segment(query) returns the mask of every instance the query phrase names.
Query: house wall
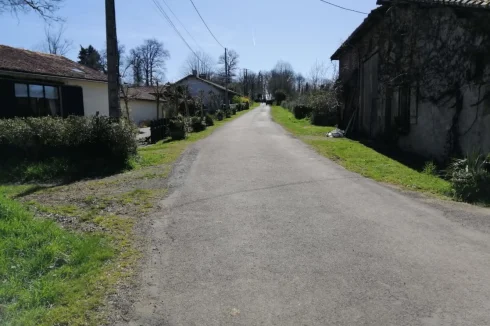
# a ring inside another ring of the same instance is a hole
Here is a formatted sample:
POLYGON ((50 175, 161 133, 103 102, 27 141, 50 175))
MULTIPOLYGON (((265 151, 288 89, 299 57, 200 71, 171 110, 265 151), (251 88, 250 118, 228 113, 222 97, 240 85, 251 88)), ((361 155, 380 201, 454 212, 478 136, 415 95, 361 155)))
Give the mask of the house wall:
POLYGON ((100 116, 109 116, 109 107, 108 90, 107 83, 101 82, 78 80, 64 80, 65 84, 73 86, 78 86, 82 87, 83 91, 84 110, 85 116, 94 116, 98 111, 100 116))
MULTIPOLYGON (((156 120, 157 116, 156 101, 131 100, 129 103, 130 113, 130 119, 137 125, 144 121, 152 120, 156 120)), ((125 104, 123 100, 121 100, 121 109, 124 115, 127 113, 125 104)), ((164 117, 163 116, 162 109, 160 112, 160 118, 164 117)))
POLYGON ((83 92, 84 112, 84 116, 94 116, 98 111, 100 115, 109 116, 107 83, 94 81, 69 79, 59 77, 45 76, 32 74, 3 72, 0 77, 9 79, 20 82, 39 83, 44 83, 62 86, 62 85, 77 86, 82 87, 83 92))
POLYGON ((376 52, 380 52, 379 67, 379 85, 377 89, 379 106, 374 118, 372 107, 366 102, 363 94, 373 92, 372 82, 368 76, 363 75, 368 69, 373 76, 372 64, 366 69, 360 68, 361 76, 356 84, 363 90, 348 103, 344 103, 344 117, 349 120, 356 103, 361 103, 357 123, 358 131, 373 138, 381 137, 394 131, 399 132, 397 121, 401 118, 401 112, 405 112, 409 121, 408 130, 398 135, 398 145, 402 149, 442 161, 450 156, 451 130, 453 121, 457 120, 458 141, 457 145, 465 155, 473 150, 490 153, 490 100, 482 101, 484 97, 490 95, 490 65, 487 59, 486 66, 476 68, 475 58, 458 49, 469 44, 475 48, 488 48, 489 44, 482 44, 482 38, 470 29, 476 18, 484 21, 490 19, 490 11, 473 11, 457 10, 452 7, 421 7, 414 5, 397 7, 382 16, 378 23, 370 25, 340 57, 340 77, 345 86, 352 82, 353 73, 359 68, 359 62, 363 63, 376 52), (432 15, 442 20, 434 19, 434 24, 438 24, 441 41, 449 49, 455 49, 458 54, 435 52, 430 33, 423 28, 424 32, 412 38, 404 30, 402 41, 392 33, 394 21, 396 26, 412 26, 423 15, 432 15), (402 98, 399 84, 407 83, 401 81, 403 73, 393 71, 393 63, 398 61, 397 56, 401 57, 401 67, 410 75, 407 62, 411 62, 421 77, 415 81, 411 80, 408 111, 401 109, 402 98), (440 95, 455 86, 449 80, 454 82, 456 73, 460 75, 462 99, 461 111, 458 118, 456 107, 456 97, 453 92, 448 95, 440 95), (467 74, 477 72, 483 71, 478 79, 467 79, 467 74), (409 56, 404 52, 411 47, 418 49, 415 56, 409 56), (426 66, 427 62, 444 69, 437 71, 430 66, 426 66), (447 70, 452 65, 458 69, 447 70), (376 123, 371 123, 372 119, 376 119, 376 123))
MULTIPOLYGON (((445 160, 447 153, 447 147, 448 135, 456 112, 455 108, 450 108, 454 105, 454 101, 449 103, 445 106, 438 106, 428 101, 419 102, 418 116, 417 123, 410 125, 410 134, 400 137, 399 142, 399 147, 407 151, 415 152, 427 157, 433 158, 437 160, 445 160)), ((481 91, 475 86, 467 88, 464 92, 464 99, 463 110, 460 114, 458 132, 460 136, 459 145, 463 154, 468 154, 474 151, 481 151, 484 153, 490 153, 490 101, 485 101, 479 105, 474 106, 481 98, 481 91)))
MULTIPOLYGON (((179 83, 179 85, 188 86, 189 93, 192 97, 196 97, 200 96, 200 91, 204 91, 203 95, 204 97, 204 102, 206 106, 209 106, 211 103, 209 92, 213 92, 218 95, 222 103, 225 95, 224 92, 209 84, 203 82, 194 78, 188 78, 179 83)), ((233 95, 229 93, 229 100, 231 101, 233 95)))

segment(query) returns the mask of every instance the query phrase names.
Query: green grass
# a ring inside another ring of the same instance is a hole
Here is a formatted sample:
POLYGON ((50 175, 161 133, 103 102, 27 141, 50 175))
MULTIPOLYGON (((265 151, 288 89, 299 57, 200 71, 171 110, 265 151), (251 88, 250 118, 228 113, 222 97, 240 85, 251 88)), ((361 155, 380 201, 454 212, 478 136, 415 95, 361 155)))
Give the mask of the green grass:
MULTIPOLYGON (((177 141, 165 141, 157 143, 157 144, 145 147, 139 149, 139 159, 133 162, 133 167, 137 169, 152 166, 166 164, 170 164, 176 161, 188 146, 208 136, 218 128, 223 125, 249 112, 250 110, 237 112, 237 114, 228 119, 221 121, 214 120, 214 126, 209 127, 204 131, 197 133, 191 133, 185 140, 177 141)), ((251 106, 251 110, 259 105, 255 104, 251 106)))
POLYGON ((392 184, 407 189, 420 191, 434 194, 442 196, 447 196, 450 192, 450 183, 436 176, 414 170, 358 142, 347 139, 334 139, 325 137, 325 134, 334 129, 333 127, 320 127, 311 125, 309 120, 298 120, 294 118, 293 114, 281 107, 276 106, 271 109, 274 120, 303 141, 311 146, 320 154, 335 161, 349 170, 380 182, 392 184))
POLYGON ((64 230, 51 221, 36 219, 18 203, 7 198, 4 191, 0 187, 0 325, 76 325, 95 324, 99 322, 91 311, 95 309, 101 304, 104 294, 101 277, 109 260, 115 256, 115 251, 107 239, 96 235, 84 235, 64 230))

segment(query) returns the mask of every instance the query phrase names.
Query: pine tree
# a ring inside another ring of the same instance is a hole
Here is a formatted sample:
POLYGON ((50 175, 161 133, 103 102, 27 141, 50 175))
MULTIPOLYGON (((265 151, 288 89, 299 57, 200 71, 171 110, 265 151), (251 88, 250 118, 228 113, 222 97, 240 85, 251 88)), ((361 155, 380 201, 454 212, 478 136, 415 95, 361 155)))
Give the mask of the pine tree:
POLYGON ((78 58, 79 58, 79 63, 94 69, 101 71, 103 71, 103 65, 101 56, 99 53, 93 46, 89 45, 87 48, 81 47, 78 58))

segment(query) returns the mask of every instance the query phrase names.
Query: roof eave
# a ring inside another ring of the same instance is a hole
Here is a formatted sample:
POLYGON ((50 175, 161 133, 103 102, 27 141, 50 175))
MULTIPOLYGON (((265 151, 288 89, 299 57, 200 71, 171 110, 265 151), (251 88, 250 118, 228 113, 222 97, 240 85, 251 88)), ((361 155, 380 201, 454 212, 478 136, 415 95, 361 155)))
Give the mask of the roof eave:
POLYGON ((50 77, 51 77, 74 80, 80 80, 98 82, 106 83, 109 81, 102 79, 98 79, 79 77, 70 76, 62 75, 48 74, 42 73, 38 73, 21 70, 10 69, 0 68, 0 73, 3 72, 15 74, 22 74, 35 76, 50 77))
POLYGON ((373 26, 371 25, 375 23, 382 17, 380 14, 388 9, 388 6, 382 5, 382 6, 372 10, 369 14, 364 20, 354 31, 347 39, 335 52, 331 57, 331 60, 339 60, 341 56, 346 50, 347 48, 352 47, 352 43, 360 37, 369 29, 373 26))

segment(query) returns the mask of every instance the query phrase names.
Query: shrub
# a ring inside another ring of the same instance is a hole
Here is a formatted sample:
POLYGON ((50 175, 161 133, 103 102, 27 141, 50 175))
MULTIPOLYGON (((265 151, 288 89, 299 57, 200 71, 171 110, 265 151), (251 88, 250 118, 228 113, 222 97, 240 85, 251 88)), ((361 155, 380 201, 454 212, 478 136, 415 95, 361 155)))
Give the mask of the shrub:
POLYGON ((245 97, 236 95, 234 96, 233 96, 232 100, 232 104, 236 104, 247 103, 251 100, 247 97, 245 97))
POLYGON ((236 105, 236 111, 239 112, 244 110, 244 104, 240 104, 242 103, 236 105))
POLYGON ((214 126, 214 121, 212 116, 208 113, 206 113, 205 118, 205 122, 207 126, 214 126))
POLYGON ((233 96, 232 100, 232 104, 238 104, 242 102, 242 98, 240 96, 236 95, 234 96, 233 96))
POLYGON ((311 123, 315 125, 326 126, 333 126, 337 124, 338 116, 338 102, 335 93, 331 91, 327 90, 321 90, 310 95, 308 99, 308 105, 312 110, 311 123))
POLYGON ((490 158, 479 154, 470 154, 467 158, 455 160, 450 166, 449 171, 449 175, 453 191, 456 198, 468 202, 490 202, 490 158))
POLYGON ((191 126, 193 131, 196 132, 200 132, 205 130, 207 126, 205 122, 206 121, 201 120, 201 118, 199 117, 192 117, 191 120, 191 126))
POLYGON ((181 140, 186 138, 186 133, 185 122, 184 118, 180 115, 176 116, 178 117, 172 118, 169 122, 169 127, 171 138, 174 140, 181 140))
POLYGON ((297 105, 293 108, 293 112, 296 119, 303 119, 311 115, 312 111, 313 110, 309 107, 305 105, 297 105))
POLYGON ((243 106, 243 110, 249 110, 250 108, 250 102, 248 101, 244 103, 243 106))
POLYGON ((237 113, 237 108, 236 107, 232 107, 231 109, 231 113, 232 115, 236 115, 237 113))
POLYGON ((314 110, 313 109, 310 119, 312 125, 321 126, 333 126, 337 124, 337 116, 336 114, 332 114, 328 112, 325 112, 314 110))
POLYGON ((225 109, 225 117, 227 118, 231 118, 232 113, 231 109, 227 109, 226 111, 225 109))
POLYGON ((286 100, 287 97, 285 92, 281 90, 277 90, 274 95, 275 95, 275 99, 278 105, 280 106, 284 100, 286 100))
POLYGON ((0 120, 0 164, 2 168, 8 170, 16 165, 26 165, 51 161, 62 162, 66 167, 65 172, 80 176, 114 172, 127 167, 130 158, 136 154, 137 147, 136 136, 137 130, 133 124, 123 119, 118 121, 108 117, 78 117, 72 116, 65 119, 57 117, 24 118, 6 119, 0 120))
POLYGON ((215 112, 215 116, 218 121, 220 121, 224 120, 225 114, 223 110, 218 110, 215 112))
POLYGON ((432 161, 428 161, 430 162, 426 162, 425 164, 422 172, 425 174, 430 175, 437 175, 437 165, 432 161))

